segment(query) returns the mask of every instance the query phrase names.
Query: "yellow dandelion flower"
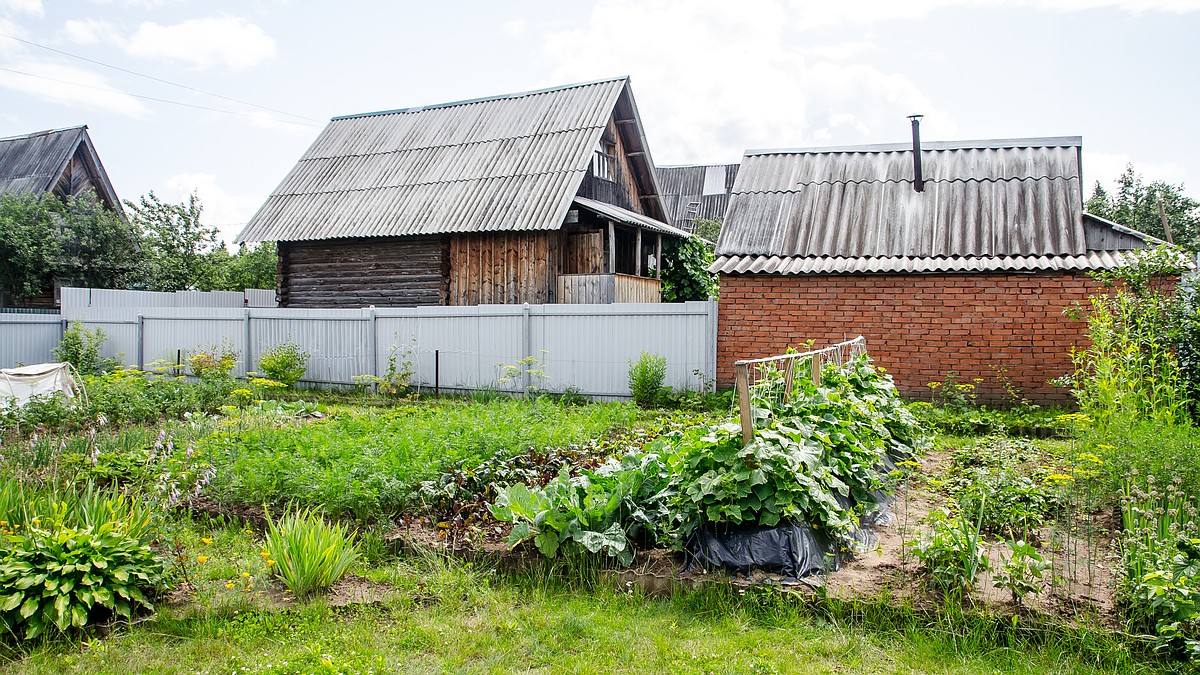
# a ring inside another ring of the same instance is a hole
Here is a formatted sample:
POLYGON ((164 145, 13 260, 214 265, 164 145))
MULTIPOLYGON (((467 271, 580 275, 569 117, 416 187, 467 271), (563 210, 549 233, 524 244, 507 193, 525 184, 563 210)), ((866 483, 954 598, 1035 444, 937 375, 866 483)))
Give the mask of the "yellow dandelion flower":
POLYGON ((266 561, 268 566, 273 566, 275 563, 275 561, 270 559, 269 559, 266 561))
POLYGON ((212 544, 213 539, 212 538, 204 537, 206 538, 201 538, 202 543, 206 544, 207 545, 212 544))
POLYGON ((246 572, 242 572, 242 577, 244 578, 248 578, 251 576, 250 573, 246 572))
POLYGON ((265 551, 260 551, 260 556, 264 559, 270 558, 269 557, 269 552, 265 551))
POLYGON ((206 556, 200 555, 202 556, 197 556, 197 561, 200 563, 205 563, 209 558, 210 557, 206 556))
POLYGON ((235 583, 231 582, 229 582, 225 584, 225 588, 231 589, 235 587, 235 583))

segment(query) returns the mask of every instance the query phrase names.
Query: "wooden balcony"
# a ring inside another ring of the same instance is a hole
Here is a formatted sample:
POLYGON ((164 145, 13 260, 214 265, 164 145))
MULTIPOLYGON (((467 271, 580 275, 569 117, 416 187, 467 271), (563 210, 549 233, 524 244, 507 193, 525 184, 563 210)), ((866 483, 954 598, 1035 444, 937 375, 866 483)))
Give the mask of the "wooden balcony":
POLYGON ((658 279, 624 274, 570 274, 558 276, 557 302, 565 304, 657 303, 661 302, 660 288, 661 284, 658 279))

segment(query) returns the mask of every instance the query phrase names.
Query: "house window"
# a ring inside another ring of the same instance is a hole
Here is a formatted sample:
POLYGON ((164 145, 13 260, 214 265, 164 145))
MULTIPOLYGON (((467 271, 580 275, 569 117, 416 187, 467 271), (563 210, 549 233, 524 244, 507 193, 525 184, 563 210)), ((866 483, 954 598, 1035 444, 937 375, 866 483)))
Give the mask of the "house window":
POLYGON ((602 139, 598 144, 593 160, 593 174, 598 178, 610 181, 614 180, 615 155, 616 151, 615 144, 602 139))

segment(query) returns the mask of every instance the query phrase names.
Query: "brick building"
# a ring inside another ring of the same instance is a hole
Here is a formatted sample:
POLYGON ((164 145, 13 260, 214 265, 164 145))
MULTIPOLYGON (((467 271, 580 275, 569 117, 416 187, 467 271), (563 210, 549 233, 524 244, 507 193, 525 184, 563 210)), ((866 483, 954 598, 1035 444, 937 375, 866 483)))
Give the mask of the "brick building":
POLYGON ((872 357, 890 372, 905 395, 928 395, 928 382, 944 379, 951 370, 964 381, 983 378, 977 389, 981 400, 1001 401, 1005 394, 998 370, 1032 400, 1044 402, 1069 400, 1069 392, 1049 382, 1071 371, 1070 348, 1083 342, 1085 325, 1063 315, 1065 307, 1084 302, 1097 286, 1087 272, 1123 265, 1126 252, 1158 240, 1083 212, 1080 137, 929 143, 916 150, 908 144, 746 152, 731 196, 713 267, 722 277, 717 351, 719 384, 732 384, 734 360, 769 356, 812 340, 819 346, 864 334, 872 357))

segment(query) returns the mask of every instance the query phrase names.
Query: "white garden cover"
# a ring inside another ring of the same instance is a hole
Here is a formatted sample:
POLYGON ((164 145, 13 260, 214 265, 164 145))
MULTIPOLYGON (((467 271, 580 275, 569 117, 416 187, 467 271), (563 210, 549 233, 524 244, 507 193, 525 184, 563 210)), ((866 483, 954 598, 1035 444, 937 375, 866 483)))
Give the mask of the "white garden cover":
POLYGON ((51 394, 55 392, 62 392, 67 398, 75 398, 81 388, 73 373, 73 367, 67 363, 46 363, 34 365, 0 370, 0 408, 14 404, 19 407, 24 405, 34 396, 51 394))

